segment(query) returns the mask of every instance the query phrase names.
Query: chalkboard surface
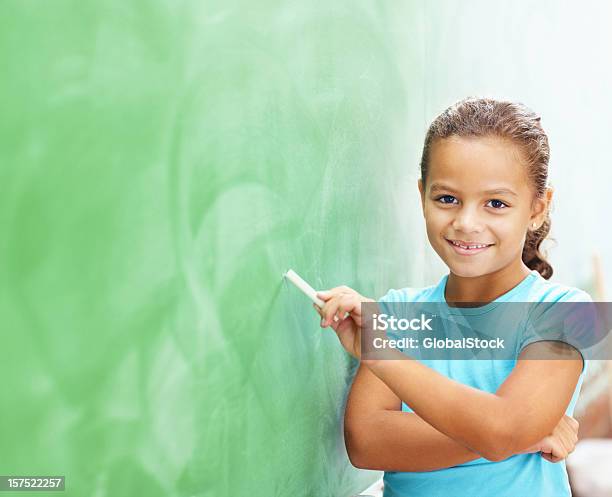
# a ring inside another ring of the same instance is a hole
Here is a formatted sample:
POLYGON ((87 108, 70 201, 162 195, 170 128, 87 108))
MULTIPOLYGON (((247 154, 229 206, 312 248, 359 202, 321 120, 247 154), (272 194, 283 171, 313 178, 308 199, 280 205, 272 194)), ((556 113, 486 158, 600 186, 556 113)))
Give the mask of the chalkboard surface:
POLYGON ((420 116, 417 89, 411 87, 411 45, 397 33, 409 33, 410 13, 374 2, 260 2, 4 0, 0 3, 0 226, 0 375, 0 473, 6 475, 66 475, 66 496, 349 496, 367 487, 378 475, 351 467, 342 438, 343 408, 355 363, 343 352, 331 330, 321 330, 309 300, 281 278, 291 266, 318 289, 347 284, 370 296, 380 296, 391 286, 410 281, 414 251, 411 230, 418 213, 415 158, 421 139, 406 115, 420 116), (396 189, 406 181, 405 197, 396 189))

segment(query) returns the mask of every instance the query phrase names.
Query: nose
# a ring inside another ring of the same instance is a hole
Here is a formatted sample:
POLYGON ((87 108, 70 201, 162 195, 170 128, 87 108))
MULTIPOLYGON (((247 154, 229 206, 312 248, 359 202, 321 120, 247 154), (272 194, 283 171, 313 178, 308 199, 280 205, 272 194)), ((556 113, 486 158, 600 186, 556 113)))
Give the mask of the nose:
POLYGON ((483 227, 475 208, 470 208, 469 206, 465 206, 458 210, 452 223, 452 227, 456 232, 467 233, 482 232, 483 227))

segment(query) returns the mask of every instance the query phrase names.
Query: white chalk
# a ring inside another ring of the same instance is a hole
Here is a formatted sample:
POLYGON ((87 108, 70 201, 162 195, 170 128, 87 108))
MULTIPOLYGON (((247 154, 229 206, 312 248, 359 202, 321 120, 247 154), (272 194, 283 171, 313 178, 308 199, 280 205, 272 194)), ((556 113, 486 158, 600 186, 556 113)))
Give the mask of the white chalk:
MULTIPOLYGON (((294 271, 290 268, 283 276, 290 281, 299 289, 311 300, 319 307, 322 308, 324 305, 326 303, 316 296, 316 290, 304 280, 294 271)), ((338 321, 338 317, 334 315, 334 321, 338 321)))
POLYGON ((290 269, 283 275, 290 281, 308 297, 317 305, 323 308, 324 302, 316 296, 316 292, 312 286, 311 286, 304 280, 294 271, 290 269))

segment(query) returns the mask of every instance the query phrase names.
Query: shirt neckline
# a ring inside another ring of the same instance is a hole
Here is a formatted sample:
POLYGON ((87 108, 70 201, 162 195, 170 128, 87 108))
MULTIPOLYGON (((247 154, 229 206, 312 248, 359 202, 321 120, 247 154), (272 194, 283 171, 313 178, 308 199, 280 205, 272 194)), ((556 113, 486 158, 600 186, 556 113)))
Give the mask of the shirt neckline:
POLYGON ((440 301, 445 304, 445 309, 449 314, 464 315, 476 315, 488 312, 496 307, 501 303, 509 300, 517 293, 527 286, 531 284, 533 280, 537 278, 540 274, 535 270, 531 270, 529 274, 515 286, 494 300, 482 306, 476 307, 453 307, 449 306, 445 296, 446 285, 448 280, 449 274, 443 276, 438 286, 441 290, 441 296, 440 301))

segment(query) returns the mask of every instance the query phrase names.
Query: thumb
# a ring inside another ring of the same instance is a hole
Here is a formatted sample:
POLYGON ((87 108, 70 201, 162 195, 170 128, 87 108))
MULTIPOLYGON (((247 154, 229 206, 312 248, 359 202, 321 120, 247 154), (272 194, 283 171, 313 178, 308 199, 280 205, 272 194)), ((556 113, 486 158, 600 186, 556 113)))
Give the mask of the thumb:
POLYGON ((542 451, 541 455, 544 459, 552 463, 553 462, 555 462, 552 459, 552 454, 543 452, 542 451))

